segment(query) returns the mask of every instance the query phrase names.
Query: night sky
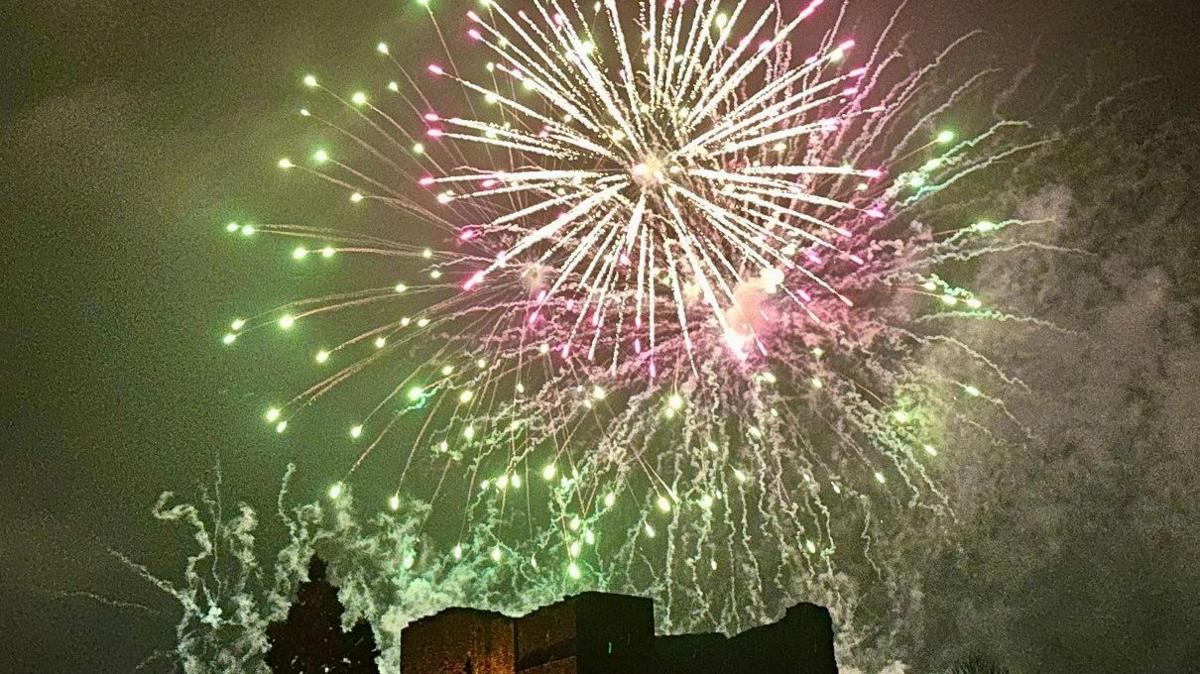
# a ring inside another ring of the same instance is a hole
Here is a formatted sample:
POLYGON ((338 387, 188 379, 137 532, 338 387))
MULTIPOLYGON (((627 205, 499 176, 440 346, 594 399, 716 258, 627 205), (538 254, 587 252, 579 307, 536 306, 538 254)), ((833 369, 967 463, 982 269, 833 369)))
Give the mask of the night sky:
MULTIPOLYGON (((2 254, 6 359, 0 468, 3 535, 0 548, 0 671, 129 671, 153 650, 173 646, 174 605, 107 554, 114 547, 168 575, 182 567, 186 533, 153 521, 148 510, 162 490, 192 494, 220 462, 230 498, 269 508, 287 462, 297 462, 296 498, 317 498, 346 461, 297 435, 281 443, 252 412, 274 371, 229 358, 217 343, 230 316, 269 306, 300 281, 229 241, 220 225, 238 219, 351 222, 352 212, 280 174, 273 162, 308 145, 297 115, 303 74, 314 69, 350 86, 380 81, 373 45, 422 33, 422 15, 400 2, 169 2, 134 0, 43 1, 3 9, 0 169, 5 199, 2 254), (112 606, 71 593, 92 593, 154 609, 112 606)), ((999 554, 989 598, 963 579, 960 600, 984 613, 1008 592, 1021 629, 996 618, 973 636, 994 639, 1000 651, 1060 672, 1093 660, 1049 657, 1064 652, 1118 650, 1148 659, 1141 671, 1168 671, 1200 653, 1180 637, 1200 634, 1197 526, 1194 491, 1154 497, 1115 489, 1111 502, 1046 492, 1044 506, 1068 513, 1043 551, 1057 560, 1030 571, 999 554), (1148 541, 1127 531, 1160 517, 1176 518, 1174 534, 1148 541)), ((1200 101, 1200 10, 1192 0, 1109 2, 1102 0, 927 1, 911 3, 926 19, 914 42, 935 45, 971 28, 985 28, 988 47, 1037 64, 1043 76, 1076 73, 1092 57, 1102 87, 1149 76, 1158 80, 1130 95, 1160 111, 1153 123, 1194 117, 1200 101)), ((1113 304, 1113 350, 1150 350, 1162 357, 1137 376, 1150 404, 1181 420, 1200 415, 1200 392, 1186 374, 1200 359, 1197 283, 1186 260, 1196 249, 1195 185, 1197 153, 1173 163, 1171 149, 1155 148, 1156 163, 1173 164, 1169 189, 1192 192, 1158 227, 1172 247, 1105 259, 1129 276, 1131 292, 1162 293, 1175 309, 1122 323, 1113 304)), ((1073 470, 1046 476, 1082 491, 1090 481, 1126 481, 1169 490, 1199 486, 1196 436, 1183 431, 1182 446, 1193 450, 1147 460, 1114 451, 1103 475, 1072 455, 1073 470)), ((1077 437, 1079 457, 1103 451, 1110 436, 1077 437)), ((1122 215, 1105 224, 1118 239, 1141 224, 1122 215)), ((1023 535, 997 536, 997 545, 1028 539, 1023 535)), ((1133 671, 1127 659, 1107 671, 1133 671)))

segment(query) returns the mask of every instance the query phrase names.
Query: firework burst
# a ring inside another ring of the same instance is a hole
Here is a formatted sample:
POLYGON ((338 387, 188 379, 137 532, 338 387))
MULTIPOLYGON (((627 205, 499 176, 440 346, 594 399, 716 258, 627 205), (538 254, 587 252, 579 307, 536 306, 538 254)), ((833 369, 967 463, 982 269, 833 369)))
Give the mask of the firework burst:
POLYGON ((441 555, 487 557, 521 577, 556 573, 565 582, 653 590, 667 597, 667 627, 714 622, 732 630, 757 618, 764 587, 796 588, 794 579, 832 575, 841 530, 857 529, 853 549, 870 556, 872 510, 920 504, 947 511, 928 466, 956 427, 985 428, 971 418, 974 403, 1004 412, 997 390, 1021 385, 967 344, 933 329, 942 320, 1009 317, 938 275, 938 269, 1019 245, 994 241, 1019 221, 979 222, 935 232, 915 218, 932 196, 1032 144, 1015 142, 1024 126, 999 119, 966 141, 934 126, 938 116, 978 84, 976 75, 951 84, 933 108, 918 107, 939 71, 935 65, 895 74, 903 59, 884 48, 888 30, 859 60, 836 11, 815 29, 822 0, 796 10, 781 3, 658 2, 581 4, 533 0, 527 3, 489 2, 463 19, 465 53, 428 11, 442 58, 417 66, 381 44, 377 48, 400 74, 383 105, 360 91, 344 97, 309 75, 303 83, 323 96, 317 106, 351 111, 355 126, 314 108, 301 113, 341 139, 359 161, 351 165, 322 148, 307 162, 279 161, 280 168, 319 176, 396 229, 380 235, 287 225, 229 224, 229 232, 274 234, 304 240, 291 256, 373 255, 402 260, 403 278, 358 291, 303 299, 233 323, 225 344, 254 329, 321 320, 346 334, 313 354, 318 366, 349 363, 265 414, 277 432, 323 396, 363 379, 388 388, 347 425, 350 442, 361 446, 330 498, 385 444, 399 450, 391 508, 414 495, 456 515, 458 534, 430 534, 441 555), (700 610, 674 614, 670 596, 681 587, 709 593, 700 610), (955 352, 962 373, 951 376, 921 356, 934 348, 955 352), (429 243, 406 242, 414 230, 429 243))

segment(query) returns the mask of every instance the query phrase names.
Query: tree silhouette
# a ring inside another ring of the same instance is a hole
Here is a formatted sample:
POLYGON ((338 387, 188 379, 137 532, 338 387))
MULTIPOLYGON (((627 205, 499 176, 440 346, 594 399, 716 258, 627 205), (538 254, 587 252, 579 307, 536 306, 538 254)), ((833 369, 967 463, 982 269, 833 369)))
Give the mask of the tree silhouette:
POLYGON ((375 659, 378 653, 370 624, 364 621, 357 623, 350 632, 344 632, 341 625, 343 608, 337 597, 337 589, 327 581, 325 562, 314 555, 310 563, 309 580, 300 585, 296 599, 283 622, 273 623, 266 629, 270 644, 265 660, 274 674, 349 674, 367 673, 378 674, 375 659))

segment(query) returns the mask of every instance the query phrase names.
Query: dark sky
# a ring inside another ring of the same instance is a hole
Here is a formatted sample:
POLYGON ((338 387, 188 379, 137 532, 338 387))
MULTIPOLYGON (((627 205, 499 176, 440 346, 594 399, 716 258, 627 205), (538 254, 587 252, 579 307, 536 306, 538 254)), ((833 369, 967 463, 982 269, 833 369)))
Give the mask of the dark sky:
MULTIPOLYGON (((331 214, 273 168, 274 159, 306 146, 295 113, 302 98, 298 80, 308 70, 339 74, 349 89, 357 76, 375 78, 373 46, 380 39, 397 44, 405 26, 417 25, 412 6, 398 2, 81 0, 9 3, 0 13, 4 81, 0 89, 0 181, 5 197, 3 239, 5 371, 0 469, 3 531, 0 550, 0 671, 127 671, 154 649, 172 645, 173 607, 105 553, 113 546, 168 573, 180 566, 179 539, 149 517, 148 509, 163 489, 190 493, 220 459, 230 492, 252 503, 269 503, 287 461, 298 460, 297 492, 314 497, 338 462, 296 439, 284 445, 265 435, 244 401, 260 393, 256 383, 214 347, 227 318, 249 308, 264 308, 274 297, 246 289, 282 288, 294 280, 263 265, 222 235, 220 223, 248 216, 275 220, 331 214), (145 603, 164 613, 155 615, 58 594, 77 590, 145 603)), ((1091 54, 1107 78, 1162 77, 1153 94, 1175 113, 1192 113, 1200 102, 1200 11, 1195 0, 1130 1, 1082 0, 929 0, 912 3, 928 18, 919 42, 937 43, 973 27, 988 30, 990 47, 1034 59, 1049 72, 1071 72, 1091 54)))

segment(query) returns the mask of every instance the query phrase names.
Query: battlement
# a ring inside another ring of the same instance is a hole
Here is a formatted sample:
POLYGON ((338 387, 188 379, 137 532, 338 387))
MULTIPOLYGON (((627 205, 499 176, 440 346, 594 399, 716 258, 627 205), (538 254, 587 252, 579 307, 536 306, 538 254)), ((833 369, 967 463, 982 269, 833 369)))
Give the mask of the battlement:
POLYGON ((652 601, 644 598, 587 591, 513 619, 497 613, 453 607, 413 623, 401 633, 402 674, 694 674, 719 672, 723 674, 835 674, 832 625, 828 610, 808 603, 791 607, 777 623, 757 627, 730 638, 719 634, 655 636, 652 601))

